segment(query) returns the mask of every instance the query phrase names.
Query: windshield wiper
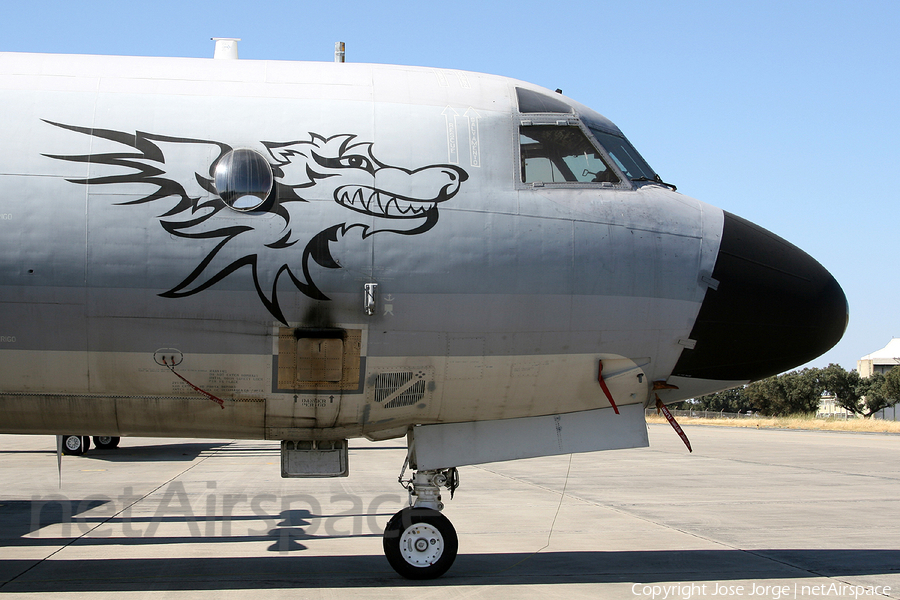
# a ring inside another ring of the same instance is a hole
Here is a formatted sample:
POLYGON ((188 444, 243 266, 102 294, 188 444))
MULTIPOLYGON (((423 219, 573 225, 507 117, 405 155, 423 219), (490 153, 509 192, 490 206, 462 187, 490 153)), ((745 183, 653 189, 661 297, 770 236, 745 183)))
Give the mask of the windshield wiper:
POLYGON ((677 187, 673 184, 667 183, 662 180, 658 174, 653 177, 655 178, 650 178, 643 176, 631 179, 632 182, 649 182, 659 184, 665 186, 669 188, 673 191, 677 191, 677 187))

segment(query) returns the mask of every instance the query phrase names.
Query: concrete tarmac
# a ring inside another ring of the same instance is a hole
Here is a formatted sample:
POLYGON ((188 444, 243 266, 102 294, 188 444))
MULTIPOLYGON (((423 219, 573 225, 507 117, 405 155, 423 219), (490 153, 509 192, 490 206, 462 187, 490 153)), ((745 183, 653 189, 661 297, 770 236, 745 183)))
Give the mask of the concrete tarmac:
POLYGON ((650 425, 651 448, 533 459, 460 468, 461 486, 444 511, 459 534, 459 557, 446 575, 436 581, 412 582, 395 575, 381 552, 381 532, 389 517, 406 504, 406 491, 396 482, 406 453, 404 440, 375 443, 351 440, 350 477, 335 479, 281 479, 277 442, 125 438, 117 450, 92 450, 83 457, 64 456, 59 487, 54 437, 0 435, 0 594, 59 597, 172 598, 553 598, 641 599, 744 598, 900 598, 900 436, 685 426, 695 451, 690 455, 668 425, 650 425))

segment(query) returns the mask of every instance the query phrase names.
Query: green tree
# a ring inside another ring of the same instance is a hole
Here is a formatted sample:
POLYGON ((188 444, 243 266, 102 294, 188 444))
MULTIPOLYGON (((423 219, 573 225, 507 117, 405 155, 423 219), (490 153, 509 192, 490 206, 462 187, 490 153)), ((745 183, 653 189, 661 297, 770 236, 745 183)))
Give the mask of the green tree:
POLYGON ((888 406, 892 406, 900 401, 900 366, 895 366, 884 375, 883 390, 884 396, 892 401, 888 406))
POLYGON ((753 407, 765 415, 776 416, 805 413, 815 413, 818 408, 823 387, 819 377, 821 370, 808 368, 801 371, 793 371, 755 382, 747 386, 745 392, 753 407))
POLYGON ((825 392, 834 396, 837 405, 857 414, 865 414, 863 396, 870 386, 863 383, 857 371, 846 371, 839 365, 833 363, 821 371, 820 376, 825 392))
POLYGON ((860 410, 855 412, 865 417, 870 417, 875 413, 892 404, 891 400, 887 397, 884 388, 885 376, 880 373, 875 373, 867 378, 861 378, 859 388, 860 400, 859 402, 860 410))
POLYGON ((696 398, 691 408, 697 410, 720 411, 734 413, 746 411, 751 408, 751 404, 745 395, 743 387, 738 387, 707 395, 696 398))
POLYGON ((867 378, 863 378, 855 371, 846 371, 839 365, 831 364, 821 371, 821 378, 825 391, 835 396, 835 400, 838 405, 854 413, 868 418, 882 409, 896 404, 900 398, 900 370, 896 367, 890 370, 887 375, 876 373, 867 378))
POLYGON ((745 387, 732 389, 700 397, 683 405, 684 409, 736 412, 756 410, 765 415, 776 416, 804 413, 815 413, 818 409, 823 391, 834 395, 838 405, 856 414, 868 417, 885 408, 900 403, 900 366, 893 368, 884 375, 877 373, 867 378, 861 378, 856 371, 847 371, 839 365, 831 363, 824 369, 811 368, 785 373, 752 383, 745 387))

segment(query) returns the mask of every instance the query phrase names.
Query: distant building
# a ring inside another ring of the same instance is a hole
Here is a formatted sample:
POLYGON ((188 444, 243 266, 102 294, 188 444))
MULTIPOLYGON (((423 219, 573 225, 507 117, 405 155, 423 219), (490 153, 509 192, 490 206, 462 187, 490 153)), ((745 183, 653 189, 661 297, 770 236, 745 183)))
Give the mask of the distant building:
POLYGON ((824 395, 820 398, 820 402, 816 417, 819 418, 838 418, 843 419, 854 418, 857 416, 850 411, 838 405, 834 395, 824 395))
POLYGON ((895 405, 890 407, 885 408, 873 414, 873 418, 894 421, 900 420, 900 410, 898 410, 898 406, 895 405))
POLYGON ((900 338, 892 338, 888 345, 882 349, 865 356, 857 361, 857 368, 858 372, 861 377, 869 377, 875 373, 885 373, 895 366, 900 365, 900 338))
MULTIPOLYGON (((900 365, 900 338, 892 338, 888 345, 877 351, 863 357, 857 361, 857 368, 858 372, 861 377, 869 377, 876 373, 884 374, 896 366, 900 365)), ((880 419, 892 420, 896 421, 900 415, 896 405, 885 409, 873 414, 873 418, 880 419)))

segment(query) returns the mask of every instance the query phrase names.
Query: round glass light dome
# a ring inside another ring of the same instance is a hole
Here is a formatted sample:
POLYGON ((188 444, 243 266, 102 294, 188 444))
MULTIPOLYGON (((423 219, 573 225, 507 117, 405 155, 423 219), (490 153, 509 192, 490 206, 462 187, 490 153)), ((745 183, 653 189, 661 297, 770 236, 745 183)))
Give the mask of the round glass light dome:
POLYGON ((261 154, 251 149, 235 149, 224 155, 218 162, 215 169, 215 186, 219 195, 228 206, 238 211, 250 211, 258 208, 266 201, 273 187, 274 179, 271 166, 261 154))

